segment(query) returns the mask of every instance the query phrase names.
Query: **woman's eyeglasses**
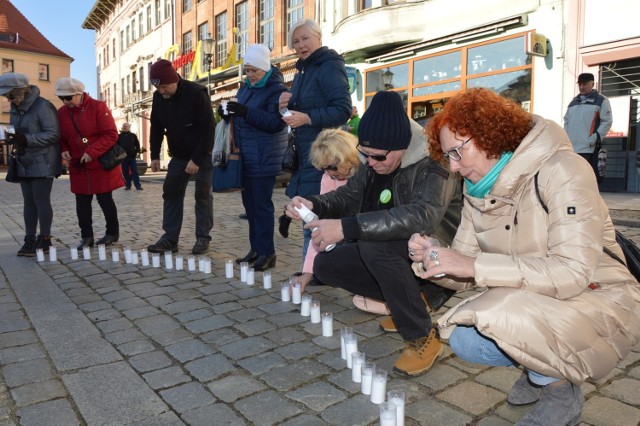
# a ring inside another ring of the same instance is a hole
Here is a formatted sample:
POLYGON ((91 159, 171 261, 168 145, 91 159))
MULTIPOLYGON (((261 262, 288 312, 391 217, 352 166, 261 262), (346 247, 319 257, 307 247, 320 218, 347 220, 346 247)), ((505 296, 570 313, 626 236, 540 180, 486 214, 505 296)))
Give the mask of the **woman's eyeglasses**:
POLYGON ((331 165, 321 168, 322 171, 331 171, 335 172, 338 171, 338 167, 334 165, 331 165))
POLYGON ((460 151, 458 151, 474 137, 471 137, 459 145, 443 153, 443 156, 448 160, 459 161, 462 159, 462 155, 460 151))
POLYGON ((71 96, 58 96, 59 99, 64 102, 65 101, 71 101, 73 99, 73 95, 69 95, 71 96))
POLYGON ((386 154, 369 154, 362 151, 358 148, 357 147, 358 152, 366 159, 370 158, 375 161, 380 162, 386 161, 387 159, 387 155, 392 151, 388 150, 386 154))

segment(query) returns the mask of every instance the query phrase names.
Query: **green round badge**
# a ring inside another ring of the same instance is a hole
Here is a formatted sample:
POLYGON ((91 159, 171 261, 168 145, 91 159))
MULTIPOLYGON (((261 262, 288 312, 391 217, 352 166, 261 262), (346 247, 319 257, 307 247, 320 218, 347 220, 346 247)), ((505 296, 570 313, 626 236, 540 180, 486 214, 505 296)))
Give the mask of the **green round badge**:
POLYGON ((389 189, 385 189, 380 193, 380 197, 379 198, 380 202, 384 204, 388 203, 391 199, 392 195, 391 191, 389 189))

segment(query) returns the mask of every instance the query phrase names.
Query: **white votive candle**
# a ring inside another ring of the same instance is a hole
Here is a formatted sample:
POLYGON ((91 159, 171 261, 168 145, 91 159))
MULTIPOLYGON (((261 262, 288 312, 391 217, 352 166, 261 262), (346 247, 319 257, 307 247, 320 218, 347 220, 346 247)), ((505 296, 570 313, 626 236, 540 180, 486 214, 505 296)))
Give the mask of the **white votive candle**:
POLYGON ((254 268, 248 268, 247 273, 247 285, 254 285, 255 281, 255 272, 254 268))
POLYGON ((89 247, 83 247, 83 256, 84 260, 90 260, 91 256, 91 252, 89 247))
POLYGON ((351 369, 352 367, 352 354, 358 351, 357 338, 357 334, 353 333, 345 337, 345 351, 347 363, 347 367, 351 369))
POLYGON ((52 262, 57 261, 57 250, 55 246, 51 246, 49 249, 49 260, 52 262))
POLYGON ((226 260, 225 265, 225 277, 228 278, 233 278, 234 274, 233 261, 229 259, 230 260, 226 260))
POLYGON ((349 327, 343 327, 341 330, 341 358, 345 360, 347 359, 346 356, 345 337, 348 335, 353 334, 353 328, 349 327))
POLYGON ((373 375, 375 374, 376 368, 375 363, 371 362, 366 362, 362 364, 361 373, 361 392, 366 395, 371 395, 373 375))
POLYGON ((240 281, 246 283, 247 279, 248 269, 248 262, 241 262, 240 265, 240 281))
POLYGON ((387 401, 392 402, 396 405, 397 410, 396 411, 396 426, 404 426, 405 397, 405 393, 403 391, 395 390, 390 390, 387 394, 387 401))
POLYGON ((311 302, 310 313, 310 317, 311 323, 320 323, 321 321, 320 301, 318 300, 312 300, 311 302))
POLYGON ((204 261, 204 268, 203 272, 209 274, 211 273, 211 259, 209 258, 205 258, 204 261))
POLYGON ((281 289, 281 300, 284 302, 288 302, 291 300, 290 297, 290 286, 288 282, 286 282, 282 284, 281 289))
POLYGON ((104 244, 99 244, 98 247, 99 260, 103 261, 106 260, 106 248, 104 244))
POLYGON ((365 354, 361 352, 353 352, 352 355, 352 380, 357 383, 361 383, 362 377, 361 373, 362 371, 362 366, 365 361, 365 354))
POLYGON ((152 267, 157 268, 161 267, 160 266, 160 254, 158 253, 152 253, 152 267))
POLYGON ((165 259, 165 269, 169 270, 173 269, 173 256, 172 251, 168 250, 169 251, 165 251, 164 255, 165 259))
POLYGON ((198 271, 200 272, 204 272, 204 270, 205 260, 203 256, 199 256, 198 259, 198 271))
POLYGON ((376 370, 372 381, 370 401, 375 404, 380 404, 385 401, 386 394, 387 372, 383 370, 376 370))
POLYGON ((293 286, 292 291, 292 303, 295 304, 301 304, 302 299, 301 290, 301 284, 296 282, 293 286))
POLYGON ((147 250, 148 249, 143 248, 140 252, 141 262, 142 266, 149 266, 149 254, 147 250))
POLYGON ((267 271, 263 272, 263 288, 266 289, 271 289, 272 287, 272 276, 270 271, 267 271))
POLYGON ((131 262, 133 265, 137 265, 139 262, 139 255, 137 251, 136 250, 132 250, 131 253, 131 262))
POLYGON ((71 247, 70 250, 70 255, 72 260, 77 260, 78 258, 78 249, 75 247, 71 247))
POLYGON ((179 271, 183 270, 184 268, 184 260, 182 255, 176 255, 175 261, 176 265, 176 270, 179 271))
POLYGON ((195 261, 195 256, 191 255, 190 255, 187 257, 188 269, 189 272, 194 272, 196 268, 195 261))
POLYGON ((323 337, 329 337, 333 336, 333 322, 332 313, 330 312, 326 312, 321 314, 322 326, 322 333, 323 337))
POLYGON ((119 249, 115 248, 113 248, 112 251, 112 261, 115 262, 119 262, 119 249))
POLYGON ((397 408, 394 403, 389 401, 390 402, 384 402, 380 404, 380 426, 397 426, 397 408))
POLYGON ((310 295, 306 294, 301 296, 301 308, 300 312, 301 316, 306 316, 304 317, 310 316, 310 309, 311 301, 312 299, 310 295))
POLYGON ((45 260, 44 256, 44 252, 42 248, 38 248, 37 250, 36 248, 36 258, 38 262, 42 262, 45 260))
POLYGON ((129 246, 125 246, 124 251, 125 262, 128 264, 132 263, 131 262, 131 249, 129 246))

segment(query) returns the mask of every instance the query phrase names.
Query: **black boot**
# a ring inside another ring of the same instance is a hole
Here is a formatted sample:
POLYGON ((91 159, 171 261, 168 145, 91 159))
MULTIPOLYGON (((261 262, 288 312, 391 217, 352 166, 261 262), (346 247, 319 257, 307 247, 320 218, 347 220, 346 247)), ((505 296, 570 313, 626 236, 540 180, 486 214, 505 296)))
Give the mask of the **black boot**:
POLYGON ((35 253, 36 245, 36 239, 35 235, 27 235, 24 239, 24 244, 17 253, 17 256, 33 257, 37 254, 35 253))
POLYGON ((37 238, 35 245, 35 249, 42 249, 44 253, 48 253, 51 246, 51 236, 47 235, 48 236, 39 235, 37 238))
POLYGON ((249 253, 242 258, 237 258, 235 263, 239 264, 243 262, 252 263, 256 261, 258 259, 259 255, 258 253, 252 250, 249 253))
POLYGON ((289 218, 285 213, 278 218, 279 225, 278 228, 279 233, 285 238, 288 238, 289 232, 289 227, 292 220, 293 219, 289 218))
POLYGON ((254 271, 263 271, 270 268, 274 267, 276 263, 276 255, 274 254, 272 255, 260 255, 256 260, 254 264, 254 271))
POLYGON ((93 247, 94 245, 94 238, 92 237, 83 237, 77 247, 78 250, 83 250, 85 246, 86 247, 93 247))

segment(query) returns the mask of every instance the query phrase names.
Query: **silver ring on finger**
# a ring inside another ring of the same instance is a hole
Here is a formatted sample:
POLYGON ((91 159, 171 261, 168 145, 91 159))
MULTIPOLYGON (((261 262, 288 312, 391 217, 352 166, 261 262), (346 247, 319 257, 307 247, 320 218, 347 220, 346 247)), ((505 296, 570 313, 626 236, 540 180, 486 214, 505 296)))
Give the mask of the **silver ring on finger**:
POLYGON ((439 257, 439 255, 437 251, 434 250, 430 251, 430 252, 428 256, 430 261, 431 260, 434 261, 438 261, 439 257))
POLYGON ((409 249, 409 254, 410 256, 414 256, 415 254, 414 250, 413 249, 409 249))

